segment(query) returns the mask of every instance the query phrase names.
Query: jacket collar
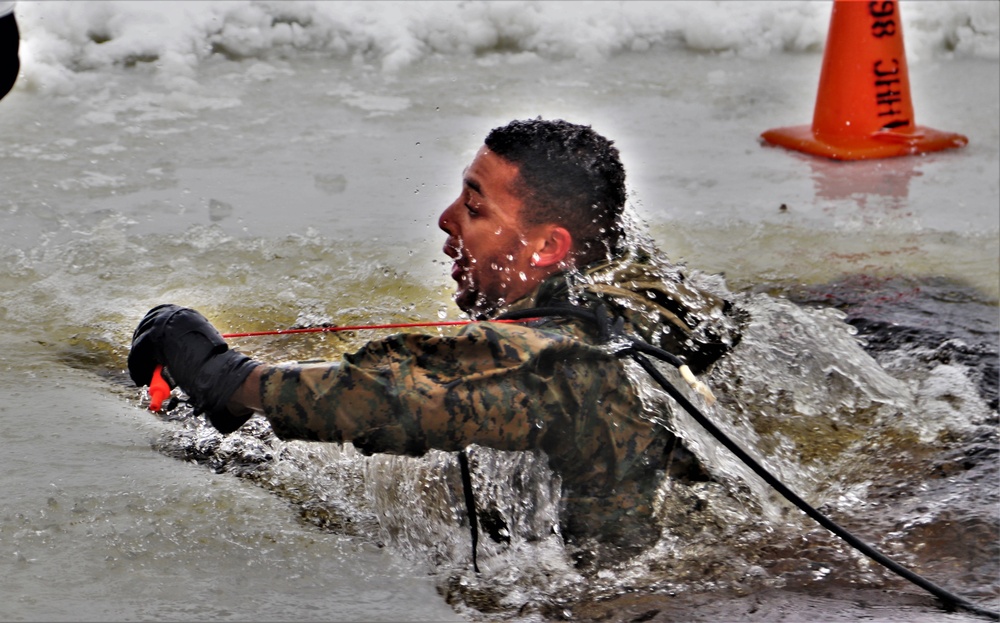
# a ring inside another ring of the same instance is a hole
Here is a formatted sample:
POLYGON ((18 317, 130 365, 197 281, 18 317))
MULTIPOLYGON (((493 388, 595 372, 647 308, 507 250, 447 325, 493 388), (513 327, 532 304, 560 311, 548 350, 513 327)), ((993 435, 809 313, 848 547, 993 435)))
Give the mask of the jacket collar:
POLYGON ((592 308, 600 303, 606 304, 613 315, 625 317, 626 330, 652 344, 666 349, 684 359, 695 372, 702 371, 736 344, 747 319, 745 313, 735 308, 730 302, 691 283, 676 268, 655 261, 651 253, 641 250, 634 250, 612 259, 592 264, 581 269, 558 273, 547 278, 531 293, 508 306, 502 312, 568 304, 592 308))

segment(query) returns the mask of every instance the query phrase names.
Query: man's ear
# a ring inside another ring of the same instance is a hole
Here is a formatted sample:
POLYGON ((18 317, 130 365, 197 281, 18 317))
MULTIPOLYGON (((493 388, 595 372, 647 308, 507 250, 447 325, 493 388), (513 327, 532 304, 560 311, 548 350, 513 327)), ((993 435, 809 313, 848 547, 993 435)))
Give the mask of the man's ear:
POLYGON ((532 257, 532 265, 539 268, 550 267, 568 259, 573 245, 573 239, 568 230, 561 226, 549 225, 546 229, 539 248, 535 252, 532 257))

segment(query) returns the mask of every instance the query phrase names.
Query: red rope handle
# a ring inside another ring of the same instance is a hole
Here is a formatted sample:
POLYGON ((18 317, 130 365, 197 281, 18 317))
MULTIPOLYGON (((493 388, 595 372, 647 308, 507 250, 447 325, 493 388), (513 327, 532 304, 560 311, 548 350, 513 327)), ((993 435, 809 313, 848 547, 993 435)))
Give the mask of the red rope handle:
MULTIPOLYGON (((478 321, 468 320, 460 320, 458 321, 443 321, 407 323, 399 323, 368 325, 356 325, 300 328, 221 334, 224 339, 306 333, 332 332, 366 330, 429 327, 458 326, 470 324, 478 321)), ((494 320, 490 322, 506 323, 526 322, 535 319, 520 319, 516 320, 494 320)))

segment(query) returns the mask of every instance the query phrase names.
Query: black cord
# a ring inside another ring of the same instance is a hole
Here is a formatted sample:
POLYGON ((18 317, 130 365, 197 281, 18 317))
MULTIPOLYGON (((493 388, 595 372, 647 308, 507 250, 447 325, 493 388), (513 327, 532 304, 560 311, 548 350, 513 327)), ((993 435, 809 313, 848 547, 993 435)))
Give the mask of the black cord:
POLYGON ((856 549, 890 570, 936 596, 944 602, 946 611, 960 607, 977 614, 1000 620, 1000 614, 980 607, 952 593, 897 563, 834 522, 806 502, 774 476, 716 426, 661 374, 659 370, 645 357, 637 352, 630 352, 631 357, 673 398, 703 427, 778 492, 792 503, 827 529, 856 549))
MULTIPOLYGON (((1000 621, 1000 613, 978 606, 959 596, 952 593, 901 565, 872 547, 836 523, 809 504, 780 481, 714 424, 673 385, 643 354, 649 354, 678 367, 684 363, 678 357, 664 350, 637 339, 629 338, 632 345, 618 352, 618 356, 630 356, 683 408, 707 431, 734 454, 775 490, 818 523, 859 551, 888 569, 939 598, 948 612, 960 607, 972 613, 1000 621)), ((522 319, 547 316, 569 316, 582 319, 597 324, 603 334, 607 333, 608 320, 601 318, 602 314, 576 307, 542 307, 503 314, 502 319, 522 319)), ((622 325, 620 321, 614 324, 619 331, 622 325)))
POLYGON ((479 574, 477 562, 478 528, 478 523, 476 505, 471 479, 471 475, 467 453, 463 448, 458 454, 464 497, 469 519, 472 547, 472 559, 474 571, 479 574))

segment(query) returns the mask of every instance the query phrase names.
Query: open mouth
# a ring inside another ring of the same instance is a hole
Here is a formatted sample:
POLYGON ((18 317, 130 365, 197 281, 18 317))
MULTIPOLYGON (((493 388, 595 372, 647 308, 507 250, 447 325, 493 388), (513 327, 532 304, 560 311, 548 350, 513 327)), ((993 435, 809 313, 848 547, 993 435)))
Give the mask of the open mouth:
POLYGON ((446 242, 443 248, 443 252, 454 260, 451 269, 451 278, 457 281, 461 280, 466 273, 467 269, 467 262, 464 257, 460 247, 446 242))

